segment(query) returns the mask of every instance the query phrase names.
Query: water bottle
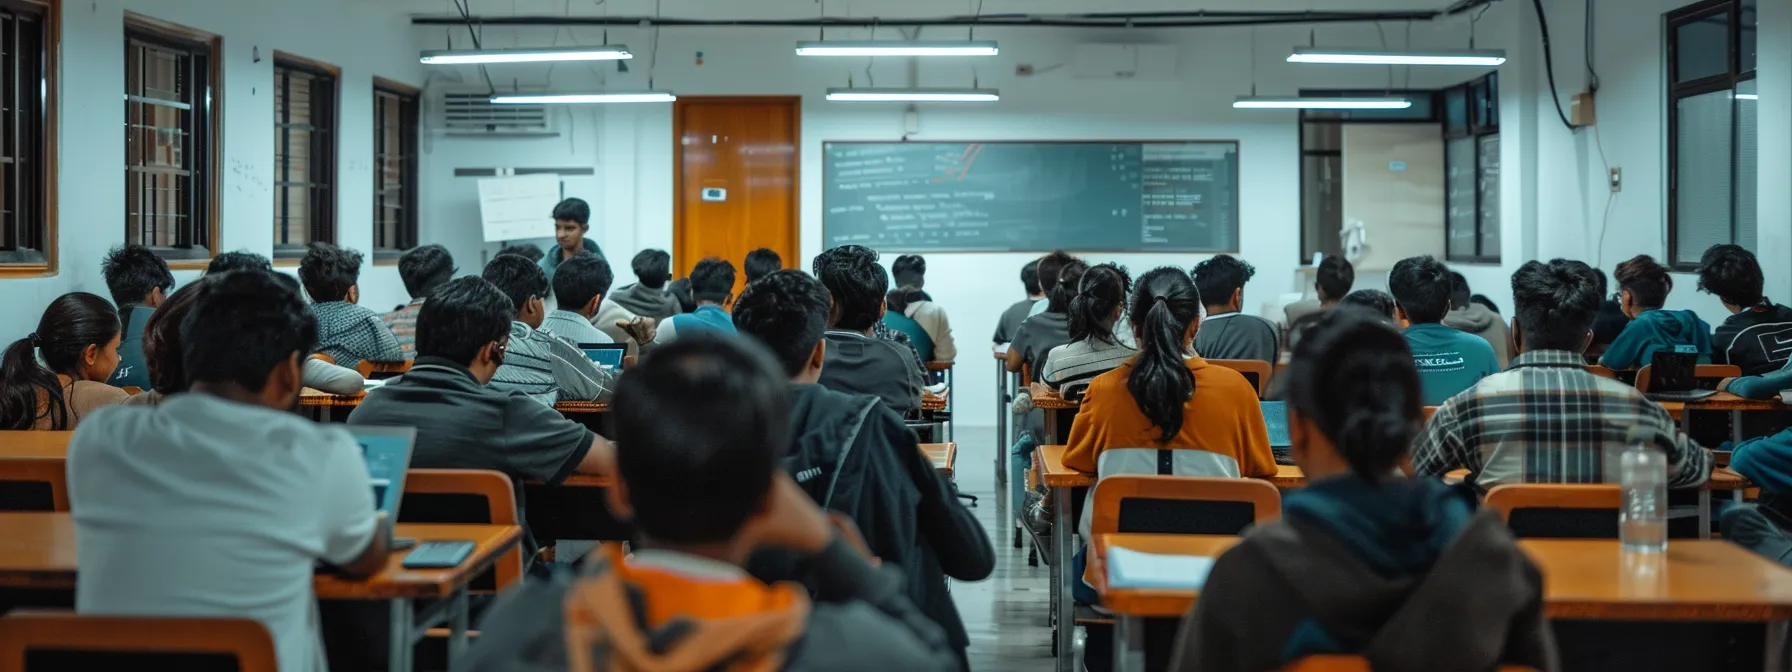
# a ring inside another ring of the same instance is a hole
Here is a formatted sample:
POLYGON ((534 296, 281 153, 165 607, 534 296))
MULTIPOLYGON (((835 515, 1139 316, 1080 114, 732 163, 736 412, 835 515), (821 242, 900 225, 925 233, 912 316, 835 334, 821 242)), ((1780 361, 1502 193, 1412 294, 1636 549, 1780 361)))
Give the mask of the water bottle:
POLYGON ((1667 467, 1665 453, 1646 442, 1633 442, 1622 454, 1620 463, 1621 505, 1619 515, 1621 548, 1625 551, 1640 553, 1664 553, 1667 545, 1667 467))

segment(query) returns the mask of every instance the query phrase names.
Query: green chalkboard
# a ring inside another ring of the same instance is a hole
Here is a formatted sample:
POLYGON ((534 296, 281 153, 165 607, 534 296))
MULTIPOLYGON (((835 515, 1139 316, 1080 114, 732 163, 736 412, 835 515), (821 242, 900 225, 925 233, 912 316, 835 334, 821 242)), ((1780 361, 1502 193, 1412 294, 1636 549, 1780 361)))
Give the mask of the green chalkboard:
POLYGON ((828 247, 856 243, 887 251, 1043 251, 1057 249, 1080 251, 1236 251, 1238 247, 1238 144, 1230 141, 1168 142, 828 142, 824 143, 824 241, 828 247))

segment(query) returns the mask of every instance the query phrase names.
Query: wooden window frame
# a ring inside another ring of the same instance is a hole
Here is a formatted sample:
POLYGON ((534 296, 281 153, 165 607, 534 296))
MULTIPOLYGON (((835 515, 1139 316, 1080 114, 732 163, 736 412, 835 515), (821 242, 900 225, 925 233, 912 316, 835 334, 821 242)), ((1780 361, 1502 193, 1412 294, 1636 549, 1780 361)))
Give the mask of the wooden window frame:
POLYGON ((0 77, 16 85, 0 93, 21 110, 28 110, 25 121, 12 125, 12 137, 4 141, 18 154, 30 154, 23 161, 35 162, 37 171, 8 170, 0 188, 8 195, 18 195, 27 202, 13 204, 16 228, 0 226, 0 277, 40 277, 56 275, 58 267, 57 186, 58 182, 57 111, 61 25, 61 0, 0 0, 0 9, 13 14, 32 13, 42 27, 36 57, 35 86, 15 87, 25 75, 20 72, 20 62, 15 59, 0 77), (41 92, 30 101, 24 101, 22 94, 25 89, 41 92), (38 252, 27 259, 16 249, 21 246, 38 252), (35 143, 26 153, 17 149, 25 142, 35 143), (20 126, 31 126, 31 131, 21 130, 20 126))
MULTIPOLYGON (((1667 263, 1674 271, 1693 272, 1699 267, 1697 262, 1681 261, 1678 237, 1678 206, 1679 202, 1678 165, 1679 102, 1687 98, 1724 91, 1731 91, 1731 164, 1733 181, 1739 153, 1739 103, 1733 95, 1742 83, 1756 79, 1757 70, 1742 70, 1741 60, 1744 7, 1744 0, 1705 0, 1664 14, 1664 34, 1667 66, 1665 75, 1666 155, 1667 199, 1665 216, 1667 221, 1667 263), (1678 82, 1678 28, 1713 15, 1730 13, 1726 72, 1685 82, 1678 82)), ((1738 222, 1738 205, 1733 188, 1731 204, 1729 242, 1737 244, 1738 222)), ((1758 240, 1746 247, 1758 247, 1758 240)))
MULTIPOLYGON (((150 248, 167 259, 172 270, 203 270, 217 251, 220 233, 220 211, 219 202, 222 147, 223 93, 222 84, 222 36, 126 11, 124 18, 125 56, 128 83, 134 40, 168 49, 183 50, 202 62, 194 66, 195 81, 204 83, 204 89, 192 91, 192 108, 203 108, 202 113, 193 115, 189 137, 197 146, 182 153, 191 159, 192 193, 187 194, 189 219, 194 230, 183 236, 191 242, 183 246, 154 246, 150 248)), ((125 240, 133 240, 129 208, 132 173, 127 151, 126 184, 125 240)), ((130 102, 126 99, 128 125, 130 102)))
POLYGON ((312 114, 310 147, 306 182, 302 183, 309 191, 306 245, 288 245, 281 242, 280 227, 283 220, 280 200, 287 187, 302 185, 288 180, 279 158, 285 155, 278 147, 290 140, 286 131, 291 130, 290 107, 285 108, 287 117, 282 117, 282 107, 277 101, 274 122, 276 157, 274 187, 273 256, 275 260, 294 262, 303 257, 309 242, 338 243, 339 182, 337 173, 340 138, 341 70, 336 66, 278 51, 274 53, 275 95, 277 100, 286 93, 281 90, 282 71, 296 72, 326 80, 323 86, 312 88, 310 109, 312 114), (322 105, 316 105, 320 92, 330 98, 322 105))
POLYGON ((373 204, 373 257, 375 262, 395 263, 402 254, 418 245, 419 237, 418 187, 421 122, 421 92, 418 88, 390 80, 376 77, 374 81, 373 204), (383 188, 384 117, 381 113, 381 104, 394 100, 401 106, 399 123, 402 146, 398 150, 401 157, 399 192, 396 196, 400 214, 395 240, 385 240, 383 233, 382 211, 388 197, 383 188))
POLYGON ((1449 219, 1446 205, 1444 260, 1456 263, 1501 264, 1501 250, 1483 250, 1484 207, 1483 192, 1479 187, 1483 167, 1481 163, 1481 145, 1484 137, 1499 135, 1499 91, 1498 72, 1494 71, 1474 80, 1444 89, 1439 100, 1445 100, 1458 92, 1465 100, 1465 126, 1451 129, 1446 113, 1444 117, 1445 160, 1446 172, 1449 167, 1449 140, 1471 139, 1474 152, 1475 198, 1474 253, 1467 255, 1454 255, 1449 253, 1449 219))

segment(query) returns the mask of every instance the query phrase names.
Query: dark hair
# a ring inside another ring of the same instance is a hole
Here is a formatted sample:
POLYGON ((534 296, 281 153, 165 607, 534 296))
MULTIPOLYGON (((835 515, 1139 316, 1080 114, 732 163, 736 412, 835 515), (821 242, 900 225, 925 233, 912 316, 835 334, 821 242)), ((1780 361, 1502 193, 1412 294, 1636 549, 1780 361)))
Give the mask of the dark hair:
POLYGON ((614 279, 610 266, 606 261, 592 254, 582 252, 562 262, 557 268, 551 282, 553 293, 557 298, 560 309, 576 312, 595 298, 609 293, 614 279))
POLYGON ((1496 314, 1500 313, 1499 308, 1489 297, 1479 294, 1475 294, 1470 297, 1469 302, 1481 305, 1496 314))
POLYGON ((1047 287, 1048 299, 1047 312, 1065 313, 1069 311, 1071 302, 1078 293, 1082 277, 1090 268, 1087 263, 1079 259, 1068 262, 1058 272, 1056 282, 1047 287))
POLYGON ((878 265, 878 252, 860 245, 843 245, 825 251, 815 258, 813 264, 814 275, 828 290, 833 300, 833 309, 839 314, 831 326, 844 330, 859 331, 869 329, 880 319, 889 281, 882 267, 878 265))
POLYGON ((762 510, 781 459, 787 452, 791 389, 771 355, 754 340, 703 334, 680 338, 647 354, 636 368, 621 379, 614 403, 617 463, 634 515, 634 524, 647 538, 678 544, 714 543, 734 538, 748 518, 762 510))
POLYGON ((413 299, 427 297, 432 290, 451 279, 456 270, 452 256, 446 248, 438 243, 416 247, 404 253, 399 259, 398 270, 402 281, 408 293, 413 299))
POLYGON ((1038 286, 1041 292, 1049 294, 1054 286, 1058 284, 1060 272, 1067 265, 1077 259, 1062 250, 1057 250, 1036 261, 1036 271, 1038 286))
POLYGON ((1473 296, 1466 278, 1461 273, 1453 271, 1449 273, 1450 281, 1450 292, 1449 301, 1451 310, 1467 308, 1473 296))
POLYGON ((545 253, 539 246, 531 244, 517 244, 502 247, 497 256, 501 256, 507 254, 521 256, 533 262, 539 262, 545 257, 545 253))
POLYGON ((127 245, 113 248, 101 262, 101 270, 115 307, 119 310, 131 305, 143 303, 150 293, 159 288, 167 292, 173 289, 174 279, 165 260, 143 245, 127 245))
POLYGON ((819 281, 798 270, 779 270, 749 284, 735 303, 731 319, 739 332, 755 337, 772 352, 783 366, 787 377, 793 377, 802 371, 827 328, 830 300, 829 292, 819 281))
POLYGON ((1597 279, 1597 288, 1602 301, 1607 300, 1610 293, 1608 275, 1601 269, 1590 266, 1597 279))
POLYGON ((770 274, 782 269, 782 258, 776 251, 766 248, 760 248, 752 251, 745 258, 743 268, 748 284, 754 282, 770 274))
POLYGON ((1379 316, 1363 308, 1345 308, 1317 313, 1296 344, 1285 372, 1277 377, 1290 410, 1315 425, 1359 478, 1375 483, 1386 478, 1407 451, 1421 419, 1420 382, 1411 351, 1404 337, 1379 316))
POLYGON ((1184 338, 1190 325, 1198 322, 1202 306, 1201 295, 1189 275, 1178 267, 1160 267, 1145 274, 1136 283, 1130 310, 1131 323, 1136 334, 1140 352, 1128 381, 1128 389, 1141 413, 1159 429, 1159 442, 1168 442, 1179 433, 1185 419, 1184 407, 1194 394, 1196 380, 1186 364, 1187 348, 1184 338))
POLYGON ((11 344, 0 357, 0 429, 31 430, 40 418, 49 418, 52 430, 69 430, 74 421, 58 373, 77 380, 84 352, 89 345, 105 346, 120 335, 121 328, 118 311, 101 296, 85 292, 71 292, 51 301, 32 334, 11 344), (42 366, 34 353, 42 356, 42 366))
POLYGON ((417 357, 440 357, 465 366, 471 365, 482 348, 507 336, 516 311, 514 305, 498 287, 480 277, 466 276, 449 281, 438 288, 422 306, 417 317, 415 332, 415 348, 417 357))
POLYGON ((736 278, 736 271, 730 261, 712 257, 699 261, 693 269, 689 277, 693 300, 701 302, 705 301, 719 304, 725 302, 732 293, 736 278))
POLYGON ((690 313, 696 310, 697 305, 692 289, 692 283, 690 277, 684 277, 671 282, 666 289, 667 293, 675 299, 679 305, 681 313, 690 313))
MULTIPOLYGON (((151 389, 165 396, 188 390, 180 332, 183 320, 200 298, 209 294, 211 285, 230 271, 215 273, 208 270, 207 274, 196 282, 186 285, 169 297, 167 301, 151 314, 145 325, 142 346, 151 389)), ((273 272, 250 268, 254 272, 273 272)))
POLYGON ((1726 304, 1741 307, 1753 307, 1764 302, 1764 280, 1762 270, 1755 255, 1744 248, 1733 244, 1712 245, 1703 255, 1698 270, 1698 290, 1718 296, 1726 304))
POLYGON ((1322 300, 1338 301, 1348 294, 1354 284, 1355 275, 1353 265, 1340 255, 1328 255, 1322 259, 1316 269, 1315 278, 1315 286, 1322 300))
POLYGON ((545 298, 549 292, 549 284, 545 273, 534 263, 517 255, 499 255, 488 263, 482 273, 482 277, 500 290, 511 302, 516 314, 520 314, 531 298, 545 298))
POLYGON ((1114 340, 1112 322, 1116 310, 1124 305, 1131 291, 1131 278, 1125 270, 1112 263, 1095 266, 1082 274, 1077 292, 1068 307, 1068 331, 1071 342, 1093 339, 1112 344, 1114 340))
POLYGON ((557 221, 564 220, 575 222, 588 229, 590 217, 590 208, 586 201, 578 198, 566 198, 558 203, 553 209, 552 214, 553 219, 557 221))
POLYGON ((662 289, 670 278, 670 256, 666 251, 655 249, 646 249, 636 253, 631 262, 631 267, 633 272, 642 286, 652 289, 662 289))
POLYGON ((274 273, 261 271, 236 271, 217 276, 181 320, 179 335, 186 383, 190 387, 197 383, 235 383, 250 391, 263 390, 274 368, 296 355, 301 360, 311 355, 318 341, 317 320, 296 289, 274 273))
POLYGON ((1040 279, 1039 272, 1040 260, 1035 259, 1022 267, 1020 278, 1029 296, 1041 294, 1040 279))
POLYGON ((259 270, 273 272, 272 262, 266 257, 256 253, 247 251, 232 251, 218 254, 208 265, 206 275, 219 274, 239 270, 259 270))
POLYGON ((1352 306, 1367 309, 1381 315, 1391 321, 1395 318, 1395 299, 1387 293, 1374 289, 1363 289, 1351 292, 1340 300, 1339 306, 1352 306))
POLYGON ((1255 274, 1255 269, 1251 264, 1230 255, 1222 254, 1197 264, 1192 271, 1193 281, 1203 299, 1213 305, 1221 305, 1230 300, 1234 293, 1242 289, 1255 274))
POLYGON ((926 265, 925 259, 919 255, 901 255, 891 264, 891 274, 896 284, 900 286, 912 286, 916 288, 924 288, 925 283, 926 265))
POLYGON ((1662 307, 1672 289, 1673 282, 1668 270, 1648 255, 1640 255, 1621 263, 1615 269, 1614 276, 1621 290, 1631 291, 1634 303, 1644 308, 1654 309, 1662 307))
POLYGON ((899 314, 906 314, 907 307, 912 303, 927 301, 931 301, 931 297, 924 291, 914 286, 902 286, 888 292, 885 300, 887 312, 893 312, 899 314))
POLYGON ((305 290, 314 302, 322 303, 345 300, 351 287, 357 283, 363 257, 359 252, 324 242, 314 242, 309 245, 307 252, 301 260, 298 274, 305 290))
POLYGON ((1516 315, 1522 335, 1522 344, 1526 350, 1564 350, 1578 352, 1583 348, 1603 299, 1598 292, 1598 281, 1593 269, 1584 263, 1557 258, 1545 264, 1534 260, 1523 265, 1512 275, 1512 289, 1516 315))
POLYGON ((1389 291, 1410 322, 1417 324, 1438 323, 1446 316, 1450 308, 1451 286, 1448 267, 1429 255, 1405 258, 1395 264, 1389 274, 1389 291))

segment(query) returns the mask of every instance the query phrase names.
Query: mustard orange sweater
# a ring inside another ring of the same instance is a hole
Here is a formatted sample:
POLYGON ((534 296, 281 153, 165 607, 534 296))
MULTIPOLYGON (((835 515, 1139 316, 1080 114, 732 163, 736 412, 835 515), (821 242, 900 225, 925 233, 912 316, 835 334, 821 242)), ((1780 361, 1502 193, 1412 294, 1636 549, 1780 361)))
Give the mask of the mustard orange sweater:
POLYGON ((1178 434, 1167 443, 1158 441, 1160 431, 1141 413, 1126 384, 1134 369, 1136 358, 1092 380, 1072 428, 1063 461, 1066 467, 1087 473, 1096 473, 1101 451, 1116 448, 1168 448, 1204 450, 1232 457, 1237 462, 1242 477, 1271 477, 1277 470, 1256 390, 1243 375, 1231 369, 1211 365, 1199 357, 1190 357, 1186 362, 1195 379, 1195 392, 1184 406, 1184 421, 1178 434))

